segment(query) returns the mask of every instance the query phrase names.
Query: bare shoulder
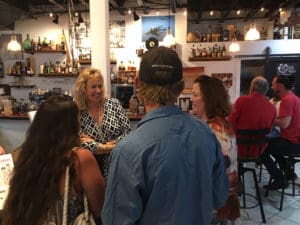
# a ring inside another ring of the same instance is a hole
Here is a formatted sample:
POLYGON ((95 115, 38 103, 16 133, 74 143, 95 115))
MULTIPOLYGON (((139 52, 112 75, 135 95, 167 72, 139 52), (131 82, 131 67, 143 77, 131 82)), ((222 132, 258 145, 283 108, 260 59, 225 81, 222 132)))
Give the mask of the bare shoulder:
POLYGON ((91 151, 90 153, 90 151, 83 148, 78 148, 76 151, 77 156, 79 160, 82 164, 82 162, 87 162, 87 163, 91 161, 95 161, 95 159, 92 153, 91 151))

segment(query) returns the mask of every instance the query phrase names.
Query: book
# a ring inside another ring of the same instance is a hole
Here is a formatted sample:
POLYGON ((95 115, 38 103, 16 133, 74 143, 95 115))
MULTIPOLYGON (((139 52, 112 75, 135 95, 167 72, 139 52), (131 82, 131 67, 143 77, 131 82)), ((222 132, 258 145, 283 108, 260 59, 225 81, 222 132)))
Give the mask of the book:
POLYGON ((5 200, 8 194, 9 188, 9 184, 12 173, 14 166, 13 159, 11 154, 2 154, 4 155, 0 155, 0 210, 2 210, 4 205, 5 200))

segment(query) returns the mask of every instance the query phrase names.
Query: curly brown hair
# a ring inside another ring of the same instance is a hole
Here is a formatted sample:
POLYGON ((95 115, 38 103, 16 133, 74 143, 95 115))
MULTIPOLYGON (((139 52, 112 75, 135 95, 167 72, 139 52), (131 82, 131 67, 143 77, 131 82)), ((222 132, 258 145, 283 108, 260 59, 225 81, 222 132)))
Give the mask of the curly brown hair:
POLYGON ((66 167, 69 164, 71 180, 76 178, 74 164, 76 159, 76 154, 71 149, 80 145, 78 108, 74 102, 68 98, 63 96, 51 96, 40 106, 31 125, 28 129, 24 143, 22 144, 19 157, 15 164, 13 175, 10 182, 10 190, 3 209, 3 224, 8 225, 38 225, 43 224, 49 210, 54 204, 60 193, 59 185, 61 178, 65 175, 66 167))
POLYGON ((205 104, 205 108, 207 119, 211 119, 215 117, 225 117, 229 115, 231 111, 231 105, 229 95, 222 81, 216 78, 208 76, 209 75, 201 75, 194 80, 194 83, 198 84, 201 90, 205 104))
MULTIPOLYGON (((74 100, 77 104, 80 111, 81 110, 87 109, 86 90, 88 80, 93 79, 100 79, 101 82, 104 83, 104 80, 100 70, 93 68, 86 68, 80 73, 76 81, 74 92, 74 100)), ((102 86, 103 93, 105 93, 104 85, 102 86)), ((103 101, 101 102, 105 102, 104 101, 105 96, 103 94, 103 101)))

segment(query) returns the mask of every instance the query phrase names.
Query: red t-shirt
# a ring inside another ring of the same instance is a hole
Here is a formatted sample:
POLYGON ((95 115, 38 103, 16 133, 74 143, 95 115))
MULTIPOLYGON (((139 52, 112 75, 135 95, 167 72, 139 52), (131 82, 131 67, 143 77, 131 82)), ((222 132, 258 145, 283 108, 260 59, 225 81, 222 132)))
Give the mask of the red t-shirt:
POLYGON ((294 93, 290 92, 284 96, 283 97, 280 104, 279 113, 279 117, 282 117, 291 116, 291 121, 288 127, 284 129, 282 127, 281 130, 281 137, 286 139, 294 143, 300 144, 300 98, 295 95, 294 93))
MULTIPOLYGON (((235 132, 239 129, 256 129, 271 128, 275 119, 276 111, 275 107, 271 104, 265 95, 257 93, 253 93, 247 96, 242 96, 237 99, 234 105, 231 113, 228 117, 228 119, 232 124, 234 128, 235 132)), ((238 144, 238 156, 254 156, 254 157, 258 156, 258 148, 256 147, 251 148, 249 153, 246 151, 246 147, 238 144)))

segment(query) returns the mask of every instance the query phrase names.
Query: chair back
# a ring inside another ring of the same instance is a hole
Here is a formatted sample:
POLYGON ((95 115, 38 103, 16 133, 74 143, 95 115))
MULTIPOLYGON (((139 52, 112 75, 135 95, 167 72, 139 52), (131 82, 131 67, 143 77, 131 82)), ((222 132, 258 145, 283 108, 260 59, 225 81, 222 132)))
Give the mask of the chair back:
POLYGON ((244 158, 248 158, 246 157, 253 158, 257 158, 261 155, 264 145, 267 143, 266 136, 270 131, 270 129, 268 128, 264 128, 262 129, 241 129, 237 130, 237 142, 238 146, 240 145, 245 146, 246 150, 246 155, 242 157, 244 158), (258 153, 259 154, 254 157, 252 152, 251 152, 253 148, 257 148, 258 149, 258 153))

